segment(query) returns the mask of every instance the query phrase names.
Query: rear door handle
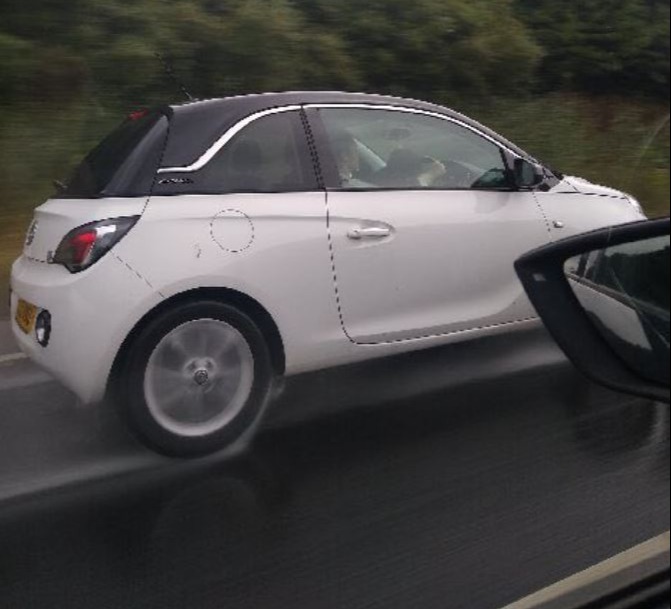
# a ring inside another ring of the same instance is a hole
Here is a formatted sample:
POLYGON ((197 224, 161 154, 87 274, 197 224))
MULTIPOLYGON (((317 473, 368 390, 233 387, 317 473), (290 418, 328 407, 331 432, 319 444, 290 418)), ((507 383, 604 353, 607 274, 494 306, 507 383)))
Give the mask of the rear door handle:
POLYGON ((372 239, 379 239, 391 236, 392 232, 391 228, 380 226, 371 226, 363 227, 362 226, 351 228, 348 232, 348 238, 353 240, 372 239))

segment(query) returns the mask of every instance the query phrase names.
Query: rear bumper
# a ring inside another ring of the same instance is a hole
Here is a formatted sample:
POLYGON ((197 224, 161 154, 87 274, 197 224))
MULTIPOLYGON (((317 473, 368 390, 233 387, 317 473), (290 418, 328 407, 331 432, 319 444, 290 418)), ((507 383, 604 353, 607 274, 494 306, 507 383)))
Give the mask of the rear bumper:
POLYGON ((138 311, 150 306, 154 297, 148 285, 134 274, 116 257, 108 255, 87 271, 73 275, 62 267, 42 263, 23 257, 14 262, 11 279, 11 318, 12 330, 19 348, 36 364, 51 374, 86 403, 98 402, 104 397, 110 373, 117 354, 126 337, 141 315, 138 311), (15 320, 17 305, 20 297, 42 310, 48 310, 52 317, 52 334, 47 348, 40 346, 33 333, 27 335, 20 329, 15 320))

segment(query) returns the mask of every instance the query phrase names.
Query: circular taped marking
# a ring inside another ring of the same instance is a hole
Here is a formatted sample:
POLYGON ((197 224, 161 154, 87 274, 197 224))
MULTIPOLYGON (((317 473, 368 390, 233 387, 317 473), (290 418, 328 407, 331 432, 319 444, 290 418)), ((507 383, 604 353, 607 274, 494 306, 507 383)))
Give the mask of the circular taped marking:
POLYGON ((250 217, 240 210, 228 209, 220 212, 212 219, 210 228, 212 237, 216 244, 224 251, 231 253, 240 253, 250 248, 254 240, 254 225, 250 217))

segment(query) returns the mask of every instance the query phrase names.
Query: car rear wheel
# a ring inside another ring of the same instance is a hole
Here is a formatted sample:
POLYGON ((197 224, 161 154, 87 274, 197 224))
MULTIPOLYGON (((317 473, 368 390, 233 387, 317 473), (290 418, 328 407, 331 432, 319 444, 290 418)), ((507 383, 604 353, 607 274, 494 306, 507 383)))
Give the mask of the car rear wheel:
POLYGON ((135 339, 122 366, 117 394, 119 405, 133 432, 152 449, 171 456, 195 456, 210 453, 229 446, 242 437, 257 421, 269 397, 273 376, 269 350, 259 329, 245 313, 229 305, 210 301, 189 303, 163 314, 149 323, 135 339))

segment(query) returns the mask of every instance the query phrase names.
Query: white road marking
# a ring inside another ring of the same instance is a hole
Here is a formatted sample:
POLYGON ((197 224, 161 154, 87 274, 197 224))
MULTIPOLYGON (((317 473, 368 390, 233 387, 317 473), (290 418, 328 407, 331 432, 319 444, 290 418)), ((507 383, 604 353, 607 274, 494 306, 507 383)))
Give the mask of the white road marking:
POLYGON ((548 603, 559 600, 564 596, 577 592, 616 576, 646 561, 668 554, 671 546, 669 532, 615 556, 608 560, 521 600, 505 607, 504 609, 531 609, 543 607, 548 603))
POLYGON ((23 353, 14 353, 12 354, 4 355, 0 355, 0 365, 13 362, 22 360, 27 359, 27 355, 23 353))

